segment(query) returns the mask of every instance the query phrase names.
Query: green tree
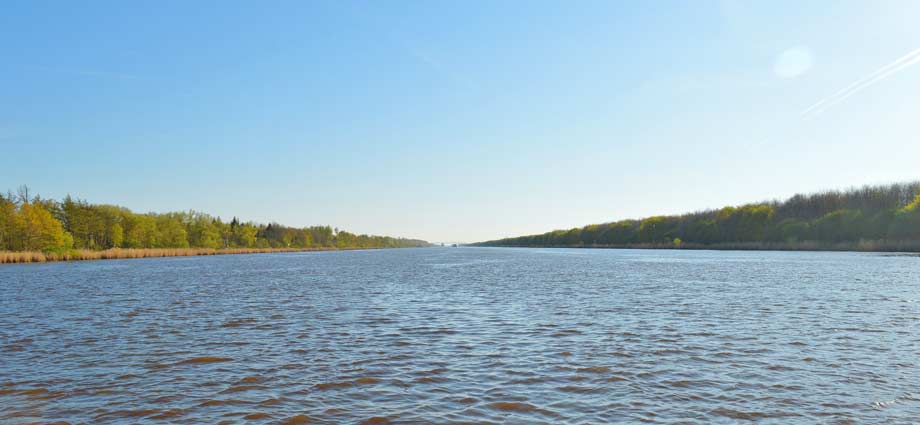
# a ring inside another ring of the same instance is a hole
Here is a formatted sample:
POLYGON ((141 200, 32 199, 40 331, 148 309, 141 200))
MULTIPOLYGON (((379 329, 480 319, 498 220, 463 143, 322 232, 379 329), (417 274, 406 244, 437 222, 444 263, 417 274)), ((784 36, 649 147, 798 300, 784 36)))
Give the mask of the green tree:
POLYGON ((913 201, 897 211, 894 216, 889 233, 889 238, 895 240, 915 240, 920 239, 920 194, 913 201))
POLYGON ((604 245, 623 245, 635 242, 637 237, 638 227, 637 223, 630 221, 621 221, 609 225, 603 232, 600 239, 604 245))
POLYGON ((221 247, 221 235, 218 221, 204 214, 194 212, 189 214, 187 230, 188 242, 191 247, 211 248, 216 249, 221 247))
POLYGON ((811 234, 809 222, 793 218, 789 218, 784 220, 777 224, 777 239, 782 242, 793 243, 804 241, 809 239, 811 234))
POLYGON ((122 226, 118 223, 112 223, 108 229, 108 238, 111 247, 121 247, 123 243, 124 239, 124 232, 122 226))
POLYGON ((19 228, 19 232, 21 240, 20 249, 28 251, 66 248, 70 248, 64 245, 66 240, 62 223, 54 218, 51 213, 40 206, 27 203, 20 205, 19 212, 20 220, 18 220, 19 228))
POLYGON ((14 240, 17 236, 18 224, 17 210, 13 200, 6 197, 0 194, 0 250, 14 250, 14 240))
POLYGON ((155 217, 148 215, 137 214, 126 212, 123 217, 124 228, 123 233, 124 237, 123 246, 129 248, 152 248, 157 246, 156 235, 157 237, 157 226, 155 217))
POLYGON ((165 214, 156 216, 156 244, 158 248, 188 248, 189 246, 185 225, 180 220, 181 215, 175 214, 165 214))
POLYGON ((233 236, 234 246, 238 247, 249 248, 255 247, 257 242, 257 234, 258 230, 252 223, 240 224, 233 229, 233 236))
POLYGON ((738 240, 747 242, 764 240, 765 236, 774 216, 774 212, 773 208, 767 205, 747 205, 740 208, 737 212, 740 217, 738 222, 737 235, 738 240))
POLYGON ((638 237, 641 242, 650 243, 668 243, 672 241, 677 223, 674 217, 664 216, 657 216, 648 218, 642 221, 639 227, 638 237))
POLYGON ((814 222, 812 229, 816 239, 821 241, 838 243, 839 242, 859 240, 863 234, 863 216, 861 212, 856 210, 841 209, 829 213, 814 222))
POLYGON ((688 241, 705 244, 715 243, 719 241, 720 235, 719 227, 714 219, 702 219, 691 222, 688 226, 686 240, 688 241))

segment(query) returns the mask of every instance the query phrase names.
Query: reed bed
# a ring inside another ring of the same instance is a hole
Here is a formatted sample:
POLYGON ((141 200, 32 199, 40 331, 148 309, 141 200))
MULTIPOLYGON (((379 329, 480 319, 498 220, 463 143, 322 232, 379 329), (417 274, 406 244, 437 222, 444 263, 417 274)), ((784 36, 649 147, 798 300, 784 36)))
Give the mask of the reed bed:
POLYGON ((126 259, 187 256, 244 254, 290 252, 339 250, 335 248, 234 248, 222 249, 198 248, 128 249, 115 248, 101 251, 89 250, 71 250, 60 252, 25 251, 21 252, 0 251, 0 264, 23 263, 37 263, 57 261, 75 261, 113 259, 126 259))

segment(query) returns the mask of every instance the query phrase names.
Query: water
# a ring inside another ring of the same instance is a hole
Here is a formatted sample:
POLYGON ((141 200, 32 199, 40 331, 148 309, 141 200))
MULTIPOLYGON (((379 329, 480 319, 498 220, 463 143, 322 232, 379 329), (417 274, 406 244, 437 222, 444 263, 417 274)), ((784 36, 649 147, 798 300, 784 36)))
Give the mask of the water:
POLYGON ((313 421, 320 423, 732 423, 749 420, 761 423, 908 423, 920 419, 920 258, 879 254, 454 248, 222 256, 0 266, 0 423, 127 423, 159 420, 172 423, 290 423, 313 421))

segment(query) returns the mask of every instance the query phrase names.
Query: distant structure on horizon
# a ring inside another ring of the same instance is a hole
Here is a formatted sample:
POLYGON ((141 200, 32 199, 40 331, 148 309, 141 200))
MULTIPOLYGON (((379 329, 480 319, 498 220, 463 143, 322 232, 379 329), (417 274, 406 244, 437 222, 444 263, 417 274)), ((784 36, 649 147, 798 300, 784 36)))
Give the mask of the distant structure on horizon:
POLYGON ((443 247, 459 247, 464 245, 463 243, 449 242, 437 242, 432 245, 443 247))

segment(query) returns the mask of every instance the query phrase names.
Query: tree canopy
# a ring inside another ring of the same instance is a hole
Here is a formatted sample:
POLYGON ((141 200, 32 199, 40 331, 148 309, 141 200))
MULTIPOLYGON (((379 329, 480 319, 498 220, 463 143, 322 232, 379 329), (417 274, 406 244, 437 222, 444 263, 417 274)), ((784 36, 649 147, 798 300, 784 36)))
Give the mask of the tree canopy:
POLYGON ((793 245, 806 242, 821 245, 853 243, 863 241, 920 242, 920 182, 871 186, 843 191, 829 191, 807 195, 796 195, 784 201, 770 201, 671 216, 654 216, 639 220, 625 220, 533 235, 502 239, 478 244, 485 246, 627 247, 632 246, 685 246, 689 244, 700 246, 751 244, 763 243, 793 245))
POLYGON ((228 222, 201 212, 135 213, 126 208, 107 204, 94 204, 67 196, 61 201, 47 200, 30 194, 25 186, 16 193, 0 194, 0 250, 15 251, 49 251, 75 249, 100 250, 114 248, 379 248, 428 246, 427 242, 419 240, 349 233, 329 226, 291 227, 276 223, 262 224, 241 221, 235 217, 228 222))

